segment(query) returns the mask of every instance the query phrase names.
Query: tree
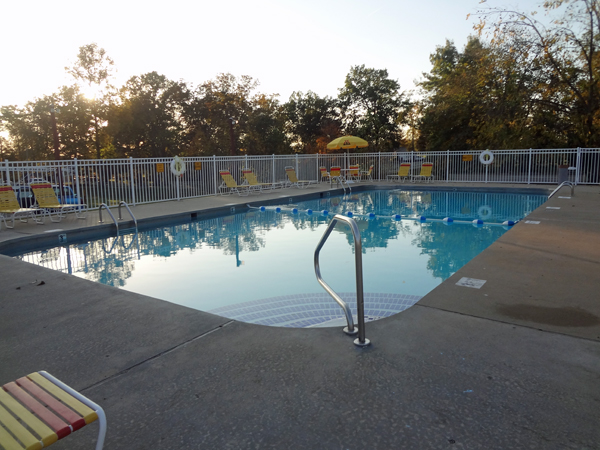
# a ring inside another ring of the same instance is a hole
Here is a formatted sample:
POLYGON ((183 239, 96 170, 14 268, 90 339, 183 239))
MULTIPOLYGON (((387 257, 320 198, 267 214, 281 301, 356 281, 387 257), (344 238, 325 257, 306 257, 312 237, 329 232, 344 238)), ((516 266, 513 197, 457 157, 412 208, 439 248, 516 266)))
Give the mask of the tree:
POLYGON ((91 122, 90 127, 93 129, 92 138, 96 152, 96 158, 101 159, 101 139, 100 135, 103 129, 110 100, 110 80, 112 73, 113 60, 107 56, 106 51, 93 43, 80 47, 76 62, 70 67, 65 67, 68 73, 72 75, 76 81, 82 84, 81 88, 84 89, 85 94, 89 99, 89 107, 91 118, 91 122))
POLYGON ((305 95, 301 92, 294 92, 287 103, 283 106, 286 116, 285 129, 292 139, 292 145, 297 152, 306 153, 313 153, 326 152, 326 145, 341 134, 341 122, 339 118, 337 100, 330 97, 321 98, 313 92, 309 91, 305 95))
POLYGON ((249 154, 276 154, 289 153, 290 149, 289 139, 284 131, 285 118, 282 107, 274 96, 267 96, 263 94, 259 94, 252 99, 251 103, 251 107, 247 112, 247 118, 245 122, 245 132, 240 138, 240 146, 249 154))
POLYGON ((595 146, 600 136, 600 90, 598 85, 600 77, 598 45, 600 37, 600 2, 596 0, 546 0, 543 5, 549 23, 548 27, 535 18, 536 12, 528 14, 519 11, 501 8, 486 8, 479 11, 480 21, 476 28, 482 34, 488 31, 493 46, 508 49, 516 54, 521 62, 531 68, 534 78, 532 99, 535 104, 537 118, 553 119, 549 126, 558 127, 570 145, 595 146), (562 16, 556 18, 553 14, 562 9, 562 16))
POLYGON ((402 144, 402 133, 399 121, 399 117, 406 104, 403 95, 399 92, 400 86, 396 80, 389 79, 387 70, 375 70, 362 65, 352 67, 338 96, 341 110, 343 124, 346 134, 355 134, 370 142, 372 150, 392 150, 402 144))
POLYGON ((146 74, 130 78, 120 92, 120 103, 113 105, 108 116, 108 131, 112 137, 112 143, 118 155, 124 157, 154 157, 173 156, 181 153, 184 134, 184 126, 182 122, 182 117, 185 106, 190 96, 186 83, 168 80, 164 75, 160 75, 156 72, 151 72, 146 74))
POLYGON ((237 78, 230 74, 220 74, 216 79, 204 83, 196 89, 184 113, 187 130, 187 141, 190 153, 196 155, 228 155, 232 152, 239 154, 239 140, 247 131, 247 123, 252 111, 252 95, 259 83, 247 75, 237 78), (234 137, 232 150, 232 129, 234 137))

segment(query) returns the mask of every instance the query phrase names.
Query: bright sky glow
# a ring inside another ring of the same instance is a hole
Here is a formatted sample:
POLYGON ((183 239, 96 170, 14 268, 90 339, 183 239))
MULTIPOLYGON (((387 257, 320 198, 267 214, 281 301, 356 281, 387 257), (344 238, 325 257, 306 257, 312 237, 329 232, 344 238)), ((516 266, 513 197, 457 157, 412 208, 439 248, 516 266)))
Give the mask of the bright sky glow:
MULTIPOLYGON (((173 80, 182 80, 194 86, 213 79, 220 73, 230 73, 236 76, 248 75, 261 82, 258 91, 267 94, 280 94, 280 101, 285 102, 293 91, 312 91, 320 95, 336 97, 351 66, 364 64, 370 68, 387 69, 390 77, 399 81, 403 90, 411 90, 422 73, 430 70, 429 55, 449 38, 462 50, 477 18, 466 20, 467 14, 476 12, 480 0, 298 0, 160 1, 107 0, 101 3, 67 0, 5 1, 2 7, 3 24, 0 29, 2 68, 0 72, 0 106, 15 104, 22 106, 28 101, 56 92, 60 86, 73 84, 73 80, 63 69, 75 61, 80 46, 96 42, 114 61, 117 72, 114 84, 120 87, 129 77, 155 71, 173 80)), ((527 11, 535 9, 540 0, 489 0, 487 6, 519 6, 527 11)))

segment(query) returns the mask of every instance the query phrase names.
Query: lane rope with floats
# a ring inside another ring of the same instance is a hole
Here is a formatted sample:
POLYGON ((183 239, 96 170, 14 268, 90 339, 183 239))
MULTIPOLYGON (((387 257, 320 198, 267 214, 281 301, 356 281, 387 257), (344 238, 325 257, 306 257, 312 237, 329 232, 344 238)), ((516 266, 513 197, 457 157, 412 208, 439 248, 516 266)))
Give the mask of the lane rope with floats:
MULTIPOLYGON (((441 222, 448 225, 453 224, 470 224, 476 227, 489 226, 499 226, 510 227, 519 222, 517 221, 508 220, 501 223, 493 222, 486 222, 482 219, 468 220, 458 220, 448 217, 442 219, 432 218, 428 218, 424 216, 401 216, 400 214, 386 215, 378 215, 374 213, 362 214, 351 211, 347 211, 342 214, 348 217, 370 220, 377 219, 391 219, 397 221, 406 220, 410 220, 422 222, 441 222)), ((247 204, 247 208, 262 211, 273 211, 277 213, 290 213, 294 215, 302 214, 328 216, 338 214, 332 213, 328 210, 314 211, 312 209, 300 210, 294 207, 280 206, 262 206, 258 207, 247 204)))

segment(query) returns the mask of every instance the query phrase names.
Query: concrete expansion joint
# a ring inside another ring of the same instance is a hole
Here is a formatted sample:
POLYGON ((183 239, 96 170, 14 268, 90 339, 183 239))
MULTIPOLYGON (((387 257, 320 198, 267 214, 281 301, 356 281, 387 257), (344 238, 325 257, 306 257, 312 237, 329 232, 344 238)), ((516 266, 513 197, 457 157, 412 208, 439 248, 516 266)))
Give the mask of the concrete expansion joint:
POLYGON ((578 257, 572 254, 563 253, 556 251, 551 251, 544 249, 518 244, 508 242, 504 242, 500 245, 505 245, 528 250, 532 250, 543 254, 559 256, 579 261, 592 263, 597 264, 600 262, 599 260, 578 257))
POLYGON ((102 385, 108 382, 118 378, 126 374, 133 369, 147 363, 185 347, 190 343, 194 342, 207 336, 235 322, 234 320, 230 320, 212 329, 194 337, 174 346, 148 358, 120 371, 115 374, 81 389, 80 392, 84 392, 88 390, 102 385))

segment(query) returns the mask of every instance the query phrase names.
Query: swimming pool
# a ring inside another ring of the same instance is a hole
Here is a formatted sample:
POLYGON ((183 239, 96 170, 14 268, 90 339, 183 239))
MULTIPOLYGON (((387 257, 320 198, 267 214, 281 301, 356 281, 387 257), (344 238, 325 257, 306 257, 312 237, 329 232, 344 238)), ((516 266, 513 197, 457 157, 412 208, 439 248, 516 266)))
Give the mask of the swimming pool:
MULTIPOLYGON (((342 310, 319 286, 314 273, 313 257, 315 248, 333 214, 352 212, 361 232, 366 316, 369 321, 396 313, 412 305, 487 247, 507 230, 501 224, 507 220, 518 221, 544 202, 546 196, 521 194, 489 194, 477 192, 376 190, 343 197, 329 197, 298 203, 266 207, 264 211, 254 208, 242 213, 153 229, 116 237, 51 248, 19 255, 21 259, 95 281, 243 321, 278 326, 313 326, 332 323, 343 316, 342 310), (485 225, 472 226, 471 220, 484 220, 485 225), (454 223, 442 222, 445 217, 454 218, 454 223)), ((354 258, 350 230, 339 223, 321 252, 321 273, 328 284, 355 308, 354 258)))

